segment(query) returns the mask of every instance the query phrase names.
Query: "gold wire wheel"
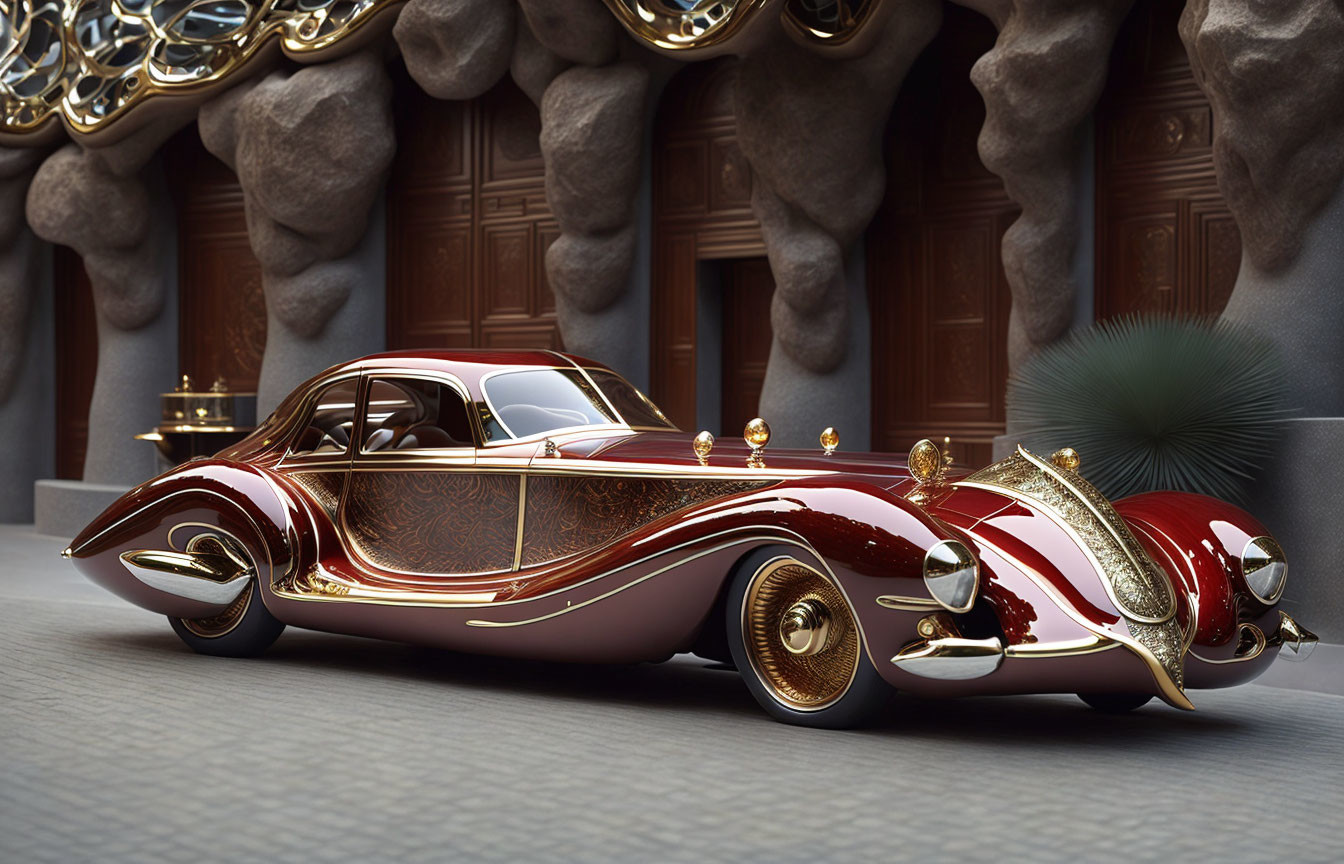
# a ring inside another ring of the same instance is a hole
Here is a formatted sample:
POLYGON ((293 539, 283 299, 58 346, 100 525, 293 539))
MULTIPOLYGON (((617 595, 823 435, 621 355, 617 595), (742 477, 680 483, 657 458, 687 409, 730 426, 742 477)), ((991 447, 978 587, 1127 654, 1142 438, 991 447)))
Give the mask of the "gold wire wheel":
MULTIPOLYGON (((217 638, 225 635, 237 627, 248 611, 253 591, 250 583, 235 600, 220 614, 206 618, 192 619, 179 619, 188 631, 202 638, 217 638)), ((190 553, 199 552, 226 555, 245 567, 249 566, 243 553, 231 543, 223 538, 208 534, 193 536, 186 544, 186 551, 190 553)))
POLYGON ((846 694, 856 674, 859 660, 859 633, 848 604, 838 588, 824 575, 794 559, 782 558, 768 562, 754 576, 745 594, 742 615, 745 646, 755 671, 777 701, 794 710, 813 711, 828 707, 846 694))

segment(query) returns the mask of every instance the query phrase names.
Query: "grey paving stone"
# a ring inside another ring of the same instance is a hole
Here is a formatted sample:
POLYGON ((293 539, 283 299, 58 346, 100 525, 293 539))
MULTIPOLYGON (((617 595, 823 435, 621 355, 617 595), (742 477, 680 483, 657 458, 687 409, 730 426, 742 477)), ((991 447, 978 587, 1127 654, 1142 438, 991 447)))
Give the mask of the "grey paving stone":
POLYGON ((756 707, 736 676, 681 656, 666 664, 607 668, 526 663, 427 651, 397 644, 289 630, 263 659, 228 660, 195 656, 155 617, 85 584, 57 555, 61 542, 6 528, 0 535, 0 861, 108 861, 605 861, 1078 860, 1337 861, 1344 846, 1344 698, 1259 686, 1192 694, 1200 711, 1188 714, 1155 704, 1122 718, 1099 715, 1066 696, 929 701, 901 698, 876 729, 821 733, 772 723, 756 707))

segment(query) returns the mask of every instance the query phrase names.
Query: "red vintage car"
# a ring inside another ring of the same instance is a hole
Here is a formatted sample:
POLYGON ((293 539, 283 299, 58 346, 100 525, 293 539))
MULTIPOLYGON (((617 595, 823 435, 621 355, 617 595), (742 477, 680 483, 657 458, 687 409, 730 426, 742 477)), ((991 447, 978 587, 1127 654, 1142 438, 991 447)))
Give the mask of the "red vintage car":
POLYGON ((942 448, 922 440, 904 461, 884 454, 842 452, 829 428, 816 451, 768 450, 769 429, 757 419, 741 443, 679 432, 632 384, 601 364, 554 352, 438 352, 380 354, 332 368, 297 389, 251 437, 212 458, 190 461, 130 491, 85 529, 65 552, 90 579, 138 605, 167 616, 182 640, 201 653, 236 656, 263 652, 287 625, 431 645, 461 651, 575 662, 632 663, 688 652, 734 664, 761 705, 777 719, 810 726, 847 727, 870 717, 896 689, 931 695, 1072 691, 1102 710, 1129 710, 1155 697, 1188 709, 1187 688, 1231 686, 1257 676, 1282 652, 1305 657, 1316 638, 1276 608, 1286 577, 1285 554, 1265 528, 1243 511, 1218 500, 1174 491, 1139 495, 1111 504, 1084 479, 1071 449, 1043 459, 1023 449, 974 473, 952 471, 942 448))

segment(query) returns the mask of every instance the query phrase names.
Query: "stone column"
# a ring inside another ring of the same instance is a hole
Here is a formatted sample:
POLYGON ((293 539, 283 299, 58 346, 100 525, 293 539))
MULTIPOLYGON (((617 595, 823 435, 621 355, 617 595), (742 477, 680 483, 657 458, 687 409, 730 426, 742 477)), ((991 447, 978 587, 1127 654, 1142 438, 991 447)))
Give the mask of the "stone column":
POLYGON ((818 433, 828 424, 840 430, 845 448, 866 449, 870 440, 871 404, 866 294, 861 267, 845 264, 880 203, 886 184, 881 140, 890 108, 909 66, 937 32, 942 18, 938 0, 900 0, 865 54, 852 58, 829 58, 793 41, 780 29, 741 59, 735 105, 740 145, 753 170, 752 206, 761 226, 776 286, 771 309, 773 344, 759 407, 782 446, 815 446, 818 433))
POLYGON ((153 449, 132 437, 155 426, 160 414, 159 393, 172 389, 177 373, 176 258, 174 213, 155 153, 183 121, 166 119, 144 127, 121 141, 95 150, 70 143, 53 153, 39 168, 27 194, 27 217, 35 233, 49 242, 71 246, 81 255, 92 286, 98 325, 98 365, 89 418, 89 436, 83 478, 87 484, 127 487, 146 479, 156 470, 153 449))
POLYGON ((1179 25, 1196 77, 1211 103, 1214 116, 1214 159, 1220 189, 1240 227, 1243 241, 1242 267, 1224 316, 1256 330, 1278 345, 1287 371, 1287 397, 1299 416, 1285 424, 1285 435, 1273 454, 1249 506, 1282 541, 1291 562, 1283 606, 1332 645, 1303 670, 1318 675, 1344 658, 1344 589, 1335 573, 1344 555, 1344 534, 1339 529, 1339 514, 1344 512, 1344 274, 1344 11, 1336 0, 1264 3, 1253 0, 1190 0, 1179 25))
POLYGON ((576 0, 561 7, 550 0, 519 0, 520 18, 511 71, 519 86, 540 106, 542 123, 541 145, 546 167, 546 198, 562 232, 546 253, 547 279, 555 291, 558 322, 567 350, 607 363, 637 382, 648 382, 648 273, 636 270, 637 261, 648 262, 648 215, 649 193, 647 132, 654 98, 672 64, 643 54, 634 43, 623 39, 618 23, 599 0, 576 0))
POLYGON ((979 153, 985 165, 1003 180, 1007 194, 1022 207, 1022 213, 1002 238, 1003 263, 1013 298, 1008 337, 1010 369, 1069 331, 1077 288, 1073 272, 1079 233, 1075 191, 1081 178, 1076 154, 1085 125, 1103 88, 1115 35, 1134 0, 953 0, 988 16, 1000 31, 994 48, 974 65, 971 78, 986 103, 986 118, 979 141, 979 153))
POLYGON ((49 431, 54 420, 52 391, 51 310, 48 268, 43 266, 49 248, 33 235, 23 215, 27 189, 40 160, 47 154, 41 150, 0 149, 0 441, 6 442, 0 449, 0 523, 33 521, 33 484, 37 479, 51 475, 54 460, 53 443, 49 431))
POLYGON ((332 63, 273 73, 262 79, 240 85, 202 106, 198 124, 205 147, 234 169, 244 192, 250 244, 261 264, 268 316, 268 334, 258 389, 258 413, 264 415, 300 383, 329 366, 383 349, 385 341, 383 228, 378 203, 395 148, 391 111, 391 86, 378 52, 367 50, 332 63))

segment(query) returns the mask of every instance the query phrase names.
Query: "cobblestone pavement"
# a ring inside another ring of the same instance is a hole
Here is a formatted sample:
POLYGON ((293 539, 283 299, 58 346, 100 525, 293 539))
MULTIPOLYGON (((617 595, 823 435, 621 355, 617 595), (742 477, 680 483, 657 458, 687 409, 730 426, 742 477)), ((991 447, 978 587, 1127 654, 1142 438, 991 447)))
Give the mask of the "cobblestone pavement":
POLYGON ((879 728, 858 732, 815 732, 772 723, 758 710, 736 676, 687 657, 657 666, 598 668, 507 662, 290 629, 262 660, 228 660, 195 656, 173 635, 166 622, 86 584, 57 555, 61 542, 0 526, 0 861, 312 861, 316 860, 659 861, 1078 860, 1337 861, 1344 846, 1344 698, 1257 686, 1194 694, 1195 714, 1152 705, 1123 718, 1095 714, 1071 697, 994 698, 944 703, 900 699, 879 728))

